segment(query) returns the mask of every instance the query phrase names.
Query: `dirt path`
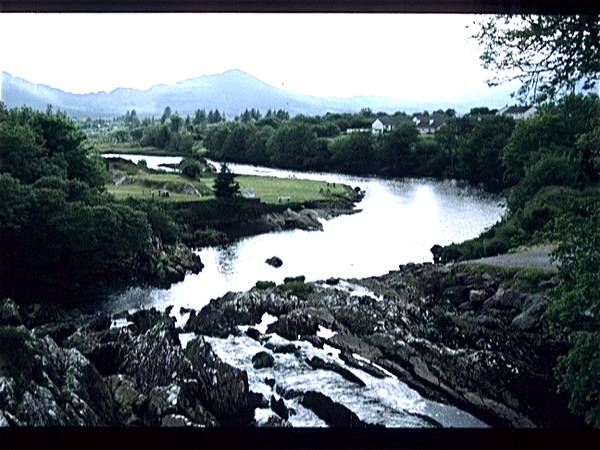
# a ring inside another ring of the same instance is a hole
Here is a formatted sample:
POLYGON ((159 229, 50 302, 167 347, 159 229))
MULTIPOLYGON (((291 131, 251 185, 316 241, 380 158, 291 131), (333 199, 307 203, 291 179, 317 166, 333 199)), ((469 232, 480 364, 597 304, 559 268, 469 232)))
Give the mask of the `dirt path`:
POLYGON ((557 246, 553 244, 545 244, 531 247, 524 250, 491 257, 482 258, 468 261, 465 262, 490 265, 502 267, 527 267, 547 269, 553 269, 557 270, 558 264, 550 261, 550 254, 557 246))

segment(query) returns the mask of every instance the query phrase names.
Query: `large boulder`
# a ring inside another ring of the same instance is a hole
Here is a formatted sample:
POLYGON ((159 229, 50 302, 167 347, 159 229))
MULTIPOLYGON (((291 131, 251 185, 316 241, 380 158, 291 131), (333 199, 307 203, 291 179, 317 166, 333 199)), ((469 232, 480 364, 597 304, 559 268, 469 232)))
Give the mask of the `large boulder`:
POLYGON ((283 265, 283 261, 279 258, 275 256, 274 256, 264 261, 268 264, 276 268, 278 268, 282 266, 283 265))
POLYGON ((115 375, 105 378, 106 383, 111 393, 114 402, 116 419, 117 423, 127 426, 138 426, 143 424, 141 418, 144 414, 143 410, 147 402, 147 397, 138 391, 137 384, 133 378, 125 375, 115 375))
POLYGON ((0 301, 0 326, 5 325, 13 326, 17 326, 22 324, 21 318, 19 314, 19 309, 17 304, 11 299, 7 298, 0 301))
POLYGON ((364 388, 366 385, 359 377, 349 370, 337 364, 326 361, 318 357, 314 356, 311 358, 306 360, 307 364, 314 369, 320 369, 325 370, 332 371, 340 375, 347 380, 353 383, 355 383, 364 388))
POLYGON ((495 294, 483 303, 483 308, 488 309, 509 310, 514 309, 520 311, 524 309, 527 296, 520 292, 509 289, 499 288, 495 294))
POLYGON ((313 391, 309 391, 304 394, 301 402, 304 407, 312 410, 315 414, 329 425, 333 427, 364 428, 367 426, 355 413, 346 407, 340 404, 335 402, 328 397, 321 393, 313 391))
POLYGON ((168 386, 175 380, 181 380, 194 377, 194 371, 191 364, 184 355, 172 323, 161 322, 144 333, 131 338, 128 350, 124 356, 119 372, 135 379, 141 392, 146 395, 156 386, 168 386))
POLYGON ((218 420, 221 425, 249 425, 254 418, 254 410, 249 389, 248 377, 246 372, 230 366, 222 361, 214 352, 211 347, 203 338, 199 337, 188 343, 185 353, 195 370, 199 385, 199 397, 204 405, 218 420))
POLYGON ((304 335, 315 335, 318 330, 318 323, 315 318, 307 314, 302 310, 295 310, 288 314, 279 317, 277 322, 270 324, 267 329, 267 333, 275 333, 289 340, 295 340, 304 335))
POLYGON ((512 325, 523 331, 530 332, 539 330, 542 325, 542 317, 544 311, 542 307, 546 300, 544 296, 538 295, 527 295, 524 303, 526 308, 512 320, 512 325))
POLYGON ((5 330, 2 344, 5 350, 7 343, 11 348, 13 357, 10 373, 17 378, 9 376, 0 379, 0 401, 5 419, 9 424, 33 426, 105 426, 114 424, 114 410, 112 398, 105 382, 92 363, 77 350, 60 348, 49 335, 38 340, 23 327, 19 329, 5 330))
POLYGON ((230 292, 218 299, 214 299, 197 314, 192 312, 184 328, 188 332, 224 338, 230 335, 239 335, 238 325, 252 325, 259 323, 264 313, 267 312, 272 315, 277 316, 284 314, 300 306, 302 299, 289 300, 283 295, 272 290, 253 290, 248 292, 238 293, 230 292))
POLYGON ((274 359, 273 355, 265 351, 260 351, 252 357, 252 362, 255 369, 258 369, 272 367, 274 364, 274 359))
POLYGON ((446 288, 442 293, 442 297, 450 302, 455 305, 459 305, 469 300, 471 288, 467 286, 458 285, 460 286, 454 286, 446 288))

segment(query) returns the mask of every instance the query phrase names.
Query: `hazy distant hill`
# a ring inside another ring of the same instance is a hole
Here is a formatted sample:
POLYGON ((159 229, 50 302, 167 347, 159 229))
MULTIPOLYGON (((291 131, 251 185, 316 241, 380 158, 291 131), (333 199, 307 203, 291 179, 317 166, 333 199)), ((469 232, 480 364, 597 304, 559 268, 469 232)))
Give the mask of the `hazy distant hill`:
POLYGON ((9 108, 27 105, 43 111, 49 103, 56 109, 66 110, 69 115, 97 117, 121 115, 134 108, 140 116, 161 116, 166 106, 183 115, 193 114, 196 109, 218 109, 231 119, 248 108, 257 108, 263 113, 270 109, 283 109, 294 115, 299 114, 314 115, 329 112, 357 112, 366 106, 376 112, 381 111, 392 113, 396 111, 414 112, 428 110, 455 108, 459 113, 466 112, 473 106, 501 107, 508 102, 508 89, 477 93, 467 101, 441 102, 436 104, 429 102, 412 102, 388 97, 360 96, 349 98, 330 97, 322 98, 286 91, 267 84, 240 70, 235 69, 214 75, 205 75, 170 85, 159 84, 145 91, 129 88, 118 88, 109 93, 73 94, 41 84, 35 84, 2 71, 0 98, 9 108))

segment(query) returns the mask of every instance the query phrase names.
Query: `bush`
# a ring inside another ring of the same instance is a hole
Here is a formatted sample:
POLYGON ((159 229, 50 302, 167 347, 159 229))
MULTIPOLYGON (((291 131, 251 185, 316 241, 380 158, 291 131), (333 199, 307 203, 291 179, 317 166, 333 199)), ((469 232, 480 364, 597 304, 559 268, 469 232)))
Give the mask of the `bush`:
POLYGON ((302 299, 306 299, 308 295, 314 290, 314 283, 305 283, 305 276, 299 276, 297 277, 288 277, 284 278, 284 283, 278 287, 284 292, 293 294, 302 299))
POLYGON ((197 179, 201 174, 203 170, 203 164, 199 161, 195 159, 189 158, 184 158, 180 164, 179 168, 182 174, 187 177, 191 179, 197 179))
POLYGON ((31 362, 33 358, 33 351, 26 344, 31 338, 29 332, 23 327, 0 327, 0 375, 6 375, 12 378, 17 378, 23 373, 28 379, 31 375, 31 362))
POLYGON ((276 283, 271 281, 257 281, 255 285, 256 288, 262 290, 276 287, 276 283))

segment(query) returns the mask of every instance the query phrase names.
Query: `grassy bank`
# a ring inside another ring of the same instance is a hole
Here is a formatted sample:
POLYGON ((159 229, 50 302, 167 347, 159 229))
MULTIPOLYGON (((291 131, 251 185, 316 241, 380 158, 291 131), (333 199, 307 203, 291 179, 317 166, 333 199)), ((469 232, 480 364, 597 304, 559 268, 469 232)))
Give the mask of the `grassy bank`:
POLYGON ((326 200, 334 196, 342 196, 350 193, 353 188, 338 183, 334 186, 323 181, 318 181, 256 176, 239 176, 237 177, 242 193, 247 189, 253 189, 255 192, 255 197, 266 203, 279 203, 280 198, 289 198, 291 203, 302 203, 312 201, 326 200))
MULTIPOLYGON (((214 180, 214 175, 208 175, 196 180, 192 180, 178 173, 151 173, 143 168, 130 163, 131 167, 119 167, 123 172, 123 176, 127 175, 126 181, 121 184, 108 183, 106 187, 107 191, 118 199, 125 199, 129 198, 150 200, 154 199, 166 202, 199 201, 214 199, 212 188, 214 180), (201 195, 190 195, 184 192, 191 184, 201 195), (158 191, 169 191, 169 197, 161 197, 158 191)), ((351 187, 337 183, 335 186, 322 181, 243 175, 236 177, 242 193, 248 190, 253 190, 257 199, 269 204, 289 203, 294 204, 326 200, 336 196, 345 196, 351 194, 351 187)))

